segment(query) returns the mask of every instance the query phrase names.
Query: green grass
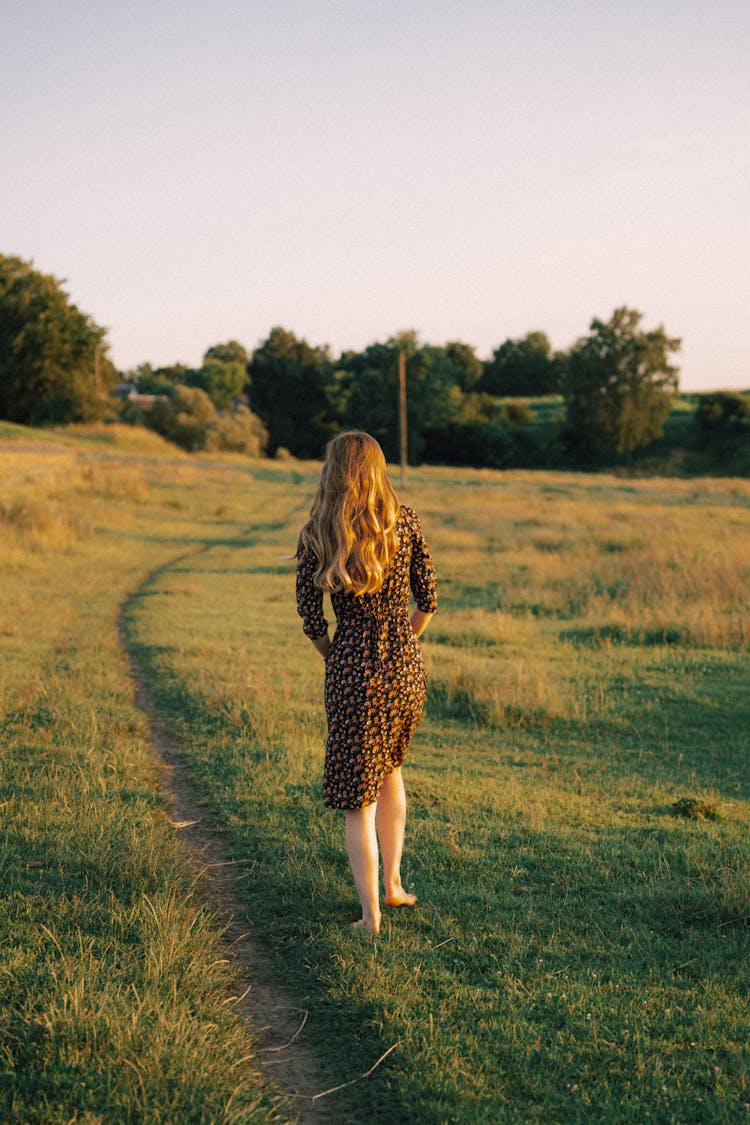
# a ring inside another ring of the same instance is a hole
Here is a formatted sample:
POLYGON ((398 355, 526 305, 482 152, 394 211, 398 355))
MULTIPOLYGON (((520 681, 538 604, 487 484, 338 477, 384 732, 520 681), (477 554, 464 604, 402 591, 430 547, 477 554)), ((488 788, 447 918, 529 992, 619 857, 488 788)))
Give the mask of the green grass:
MULTIPOLYGON (((129 461, 96 461, 67 449, 44 453, 20 451, 0 445, 0 562, 2 566, 0 705, 2 712, 0 791, 2 896, 0 902, 0 1119, 4 1122, 265 1122, 276 1119, 273 1099, 252 1058, 255 1049, 225 999, 232 982, 213 916, 206 908, 165 812, 144 716, 136 706, 116 627, 120 606, 151 569, 168 561, 201 526, 201 507, 211 490, 193 504, 183 481, 183 516, 157 478, 180 470, 163 458, 149 480, 129 461)), ((46 436, 22 433, 36 448, 46 436)))
POLYGON ((263 1082, 245 1071, 233 1117, 195 1115, 208 1090, 220 1108, 237 1083, 228 1061, 252 1052, 222 1002, 226 969, 211 967, 211 918, 194 894, 184 904, 190 877, 160 810, 156 779, 113 630, 118 605, 131 649, 185 751, 190 777, 232 856, 244 860, 239 886, 247 904, 247 928, 265 941, 278 975, 310 1012, 303 1036, 320 1053, 323 1077, 332 1086, 362 1075, 393 1044, 399 1044, 370 1077, 328 1098, 332 1111, 348 1122, 731 1122, 745 1119, 750 1096, 748 816, 750 484, 740 481, 625 481, 606 476, 426 469, 412 472, 404 499, 422 514, 441 579, 441 607, 426 638, 431 700, 404 773, 411 802, 404 881, 420 894, 417 911, 388 912, 379 940, 348 929, 357 911, 338 815, 322 810, 319 793, 323 745, 322 662, 303 636, 294 610, 292 550, 314 488, 317 466, 100 455, 90 443, 75 455, 83 476, 73 489, 71 465, 59 467, 69 492, 43 501, 19 472, 14 503, 55 511, 47 527, 17 521, 8 557, 15 582, 3 701, 19 726, 10 792, 17 828, 8 836, 14 883, 8 924, 20 968, 0 969, 17 1032, 0 1079, 24 1107, 36 1103, 23 1083, 20 1051, 42 1050, 51 1110, 30 1120, 62 1121, 86 1110, 107 1119, 108 1098, 138 1121, 139 1078, 168 1105, 169 1089, 192 1101, 179 1114, 162 1107, 149 1120, 251 1120, 271 1104, 251 1101, 263 1082), (182 1006, 156 1038, 179 1080, 164 1079, 161 1055, 138 1059, 159 1001, 179 977, 200 1013, 193 1042, 182 1006), (86 1041, 92 1010, 75 1008, 96 959, 113 998, 103 1017, 109 1035, 86 1041), (88 1065, 103 1076, 86 1102, 77 1083, 88 1065), (215 1066, 199 1030, 213 1023, 215 1066), (48 894, 55 894, 54 927, 41 914, 48 894), (159 926, 143 893, 164 905, 159 926), (73 1019, 76 1071, 64 1019, 73 1019), (35 879, 56 882, 36 897, 35 879))

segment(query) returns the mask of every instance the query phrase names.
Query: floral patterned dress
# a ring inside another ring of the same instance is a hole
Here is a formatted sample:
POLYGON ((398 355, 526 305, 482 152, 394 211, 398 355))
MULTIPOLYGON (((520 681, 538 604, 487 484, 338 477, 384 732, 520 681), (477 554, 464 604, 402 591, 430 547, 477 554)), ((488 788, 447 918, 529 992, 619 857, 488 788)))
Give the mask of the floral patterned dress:
MULTIPOLYGON (((334 591, 330 597, 338 625, 326 660, 325 701, 328 726, 322 797, 328 808, 359 809, 377 800, 385 777, 403 762, 411 738, 420 720, 426 697, 424 666, 420 644, 413 632, 409 616, 410 590, 420 611, 432 613, 437 609, 436 576, 420 522, 414 510, 401 506, 397 524, 398 548, 379 591, 369 596, 334 591)), ((307 637, 324 637, 328 626, 322 609, 323 592, 313 581, 318 559, 310 552, 298 559, 296 586, 298 611, 307 637)))

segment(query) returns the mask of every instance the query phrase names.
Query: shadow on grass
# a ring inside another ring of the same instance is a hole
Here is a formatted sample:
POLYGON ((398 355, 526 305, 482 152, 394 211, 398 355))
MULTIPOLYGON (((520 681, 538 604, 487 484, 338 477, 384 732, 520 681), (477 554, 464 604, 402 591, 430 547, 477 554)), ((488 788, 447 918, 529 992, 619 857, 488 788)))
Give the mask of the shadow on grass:
POLYGON ((678 628, 629 628, 618 625, 606 625, 598 627, 584 627, 565 630, 560 633, 560 640, 570 643, 576 647, 597 650, 613 645, 624 645, 637 647, 690 646, 689 630, 678 628))

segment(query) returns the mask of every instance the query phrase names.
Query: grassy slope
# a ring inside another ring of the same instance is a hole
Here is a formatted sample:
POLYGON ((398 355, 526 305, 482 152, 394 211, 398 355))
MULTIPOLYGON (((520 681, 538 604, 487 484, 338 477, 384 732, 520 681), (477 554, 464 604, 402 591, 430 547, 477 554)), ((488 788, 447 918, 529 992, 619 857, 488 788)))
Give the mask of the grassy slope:
POLYGON ((254 1064, 252 1044, 224 1001, 230 981, 212 917, 195 894, 192 877, 164 811, 144 717, 134 705, 132 688, 119 643, 117 619, 121 603, 152 569, 180 553, 206 530, 200 505, 213 503, 208 473, 186 469, 178 457, 149 462, 87 456, 76 441, 14 427, 10 442, 0 444, 0 559, 2 570, 0 685, 1 714, 0 789, 2 895, 0 910, 0 1119, 10 1122, 264 1122, 277 1119, 254 1064), (194 484, 199 475, 203 487, 197 504, 194 484))
POLYGON ((340 818, 320 809, 322 663, 301 635, 292 602, 290 552, 313 487, 315 467, 131 459, 102 456, 89 446, 79 483, 12 507, 18 562, 6 625, 3 701, 15 716, 7 853, 15 891, 2 908, 15 939, 0 970, 12 1024, 0 1092, 38 1107, 41 1073, 50 1110, 28 1120, 67 1120, 73 1108, 98 1113, 109 1100, 133 1121, 156 1089, 164 1099, 146 1120, 200 1120, 197 1104, 226 1105, 228 1073, 237 1092, 235 1120, 253 1120, 253 1075, 238 1086, 231 1063, 250 1051, 219 1001, 223 975, 200 903, 182 899, 188 878, 159 809, 142 719, 134 710, 112 625, 122 601, 126 630, 162 706, 186 744, 194 784, 208 796, 209 814, 243 864, 249 927, 267 939, 278 969, 311 1011, 304 1034, 323 1052, 331 1085, 362 1074, 394 1042, 400 1045, 369 1078, 330 1099, 347 1120, 482 1121, 734 1121, 748 1100, 747 929, 748 571, 750 567, 750 488, 745 482, 621 482, 610 478, 431 470, 415 473, 406 496, 424 515, 441 576, 442 607, 426 644, 432 683, 430 710, 414 745, 407 779, 411 801, 406 878, 421 894, 419 911, 390 914, 379 942, 346 927, 357 908, 342 847, 340 818), (691 821, 669 815, 668 806, 683 794, 717 802, 721 819, 691 821), (107 983, 101 1017, 89 979, 107 983), (167 1108, 169 1096, 188 1099, 180 1115, 167 1108), (148 901, 162 903, 160 924, 150 918, 148 901))

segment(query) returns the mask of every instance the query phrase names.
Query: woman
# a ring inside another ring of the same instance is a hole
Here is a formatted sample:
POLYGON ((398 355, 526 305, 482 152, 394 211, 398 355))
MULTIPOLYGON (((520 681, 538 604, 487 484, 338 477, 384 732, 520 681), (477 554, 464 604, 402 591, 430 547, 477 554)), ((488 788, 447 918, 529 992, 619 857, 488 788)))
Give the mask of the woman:
POLYGON ((310 517, 300 533, 297 550, 297 605, 304 631, 326 662, 325 702, 328 725, 323 791, 325 806, 345 810, 345 842, 363 913, 357 924, 377 935, 380 925, 378 842, 382 853, 386 906, 413 906, 417 898, 402 887, 400 865, 404 839, 406 803, 401 767, 426 698, 423 657, 417 640, 437 608, 436 579, 429 552, 416 512, 400 505, 389 481, 382 449, 373 437, 357 431, 339 434, 329 442, 310 517), (329 592, 338 627, 331 643, 322 608, 324 590, 329 592), (418 607, 409 617, 410 590, 418 607))

